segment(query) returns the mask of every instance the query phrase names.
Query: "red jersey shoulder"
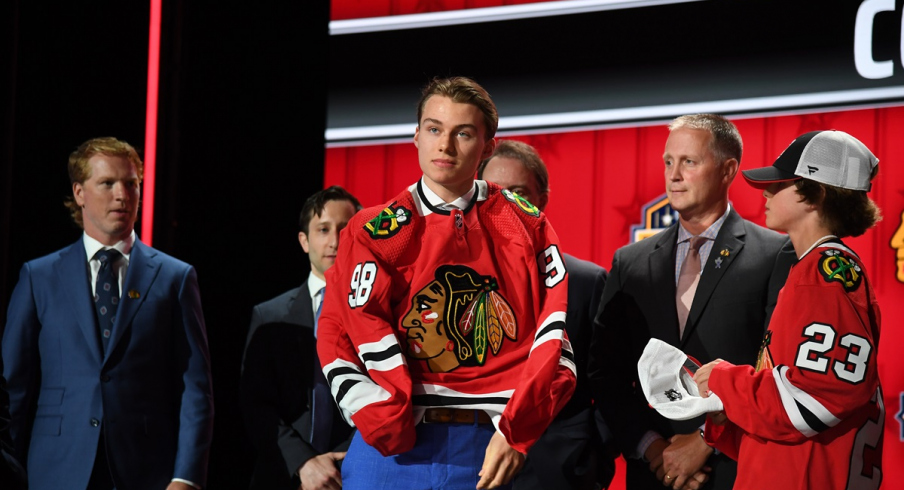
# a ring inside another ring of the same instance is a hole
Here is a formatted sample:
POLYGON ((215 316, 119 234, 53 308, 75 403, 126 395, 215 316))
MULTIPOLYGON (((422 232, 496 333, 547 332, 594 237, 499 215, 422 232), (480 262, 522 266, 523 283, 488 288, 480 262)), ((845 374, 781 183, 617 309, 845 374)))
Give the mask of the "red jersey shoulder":
POLYGON ((485 205, 486 213, 497 219, 511 220, 521 223, 530 235, 534 235, 543 225, 546 221, 545 215, 535 206, 516 194, 493 183, 488 182, 488 194, 485 205))
POLYGON ((859 289, 863 281, 864 273, 859 258, 847 249, 830 247, 815 249, 816 253, 812 260, 808 261, 808 267, 815 268, 815 273, 811 277, 824 284, 840 286, 847 292, 852 292, 859 289))

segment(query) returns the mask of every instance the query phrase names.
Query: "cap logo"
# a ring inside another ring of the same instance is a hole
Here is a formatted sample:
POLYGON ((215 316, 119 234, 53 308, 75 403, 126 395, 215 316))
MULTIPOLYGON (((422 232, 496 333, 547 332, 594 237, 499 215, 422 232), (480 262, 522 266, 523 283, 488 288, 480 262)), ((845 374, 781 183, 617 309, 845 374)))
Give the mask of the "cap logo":
POLYGON ((807 166, 810 175, 811 175, 818 171, 820 169, 817 167, 811 166, 807 166))
POLYGON ((668 399, 668 400, 673 402, 681 400, 683 397, 677 390, 673 389, 670 389, 666 391, 665 390, 664 394, 668 399))

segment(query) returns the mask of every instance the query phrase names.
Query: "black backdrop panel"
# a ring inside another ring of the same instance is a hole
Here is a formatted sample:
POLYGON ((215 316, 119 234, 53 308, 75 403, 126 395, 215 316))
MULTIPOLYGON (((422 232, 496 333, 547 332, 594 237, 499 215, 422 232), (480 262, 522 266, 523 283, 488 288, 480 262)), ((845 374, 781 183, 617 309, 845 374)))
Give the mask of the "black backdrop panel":
MULTIPOLYGON (((238 381, 241 357, 252 306, 301 283, 308 271, 308 263, 297 241, 297 216, 305 198, 322 187, 325 117, 329 2, 163 0, 163 7, 154 246, 194 265, 198 271, 212 361, 216 415, 208 487, 212 490, 246 488, 254 460, 238 408, 238 381)), ((61 2, 12 0, 0 6, 0 63, 0 107, 3 111, 0 162, 0 312, 3 318, 22 263, 67 245, 80 235, 61 202, 71 191, 65 168, 68 155, 83 140, 109 134, 131 142, 144 156, 149 2, 100 0, 61 2)))
MULTIPOLYGON (((855 18, 862 2, 845 0, 818 2, 801 0, 740 2, 708 0, 696 2, 538 18, 332 36, 331 59, 342 61, 331 65, 328 129, 415 123, 413 106, 418 90, 432 76, 471 75, 491 91, 502 117, 585 111, 610 111, 619 109, 895 87, 904 87, 904 68, 900 51, 902 0, 897 0, 895 10, 873 15, 873 59, 894 62, 893 76, 870 80, 858 74, 854 59, 855 18)), ((645 120, 641 114, 618 120, 597 119, 583 123, 591 126, 606 123, 636 123, 645 120)), ((776 102, 765 100, 755 110, 766 111, 776 102)))

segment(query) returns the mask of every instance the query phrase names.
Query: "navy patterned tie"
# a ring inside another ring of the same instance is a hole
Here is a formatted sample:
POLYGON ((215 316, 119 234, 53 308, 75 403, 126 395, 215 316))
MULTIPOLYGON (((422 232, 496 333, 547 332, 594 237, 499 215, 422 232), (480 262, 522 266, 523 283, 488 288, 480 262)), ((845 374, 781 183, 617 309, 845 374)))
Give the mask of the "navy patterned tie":
MULTIPOLYGON (((330 435, 333 422, 333 401, 329 386, 323 374, 318 356, 315 347, 314 358, 314 381, 312 393, 311 436, 310 442, 313 448, 320 454, 328 452, 330 448, 330 435)), ((321 301, 315 315, 314 333, 316 338, 319 319, 325 296, 325 287, 319 291, 321 301)))
POLYGON ((97 277, 94 298, 99 329, 103 350, 106 351, 116 317, 117 308, 120 298, 118 280, 114 265, 122 256, 120 252, 115 249, 98 250, 94 258, 100 262, 100 267, 97 277))

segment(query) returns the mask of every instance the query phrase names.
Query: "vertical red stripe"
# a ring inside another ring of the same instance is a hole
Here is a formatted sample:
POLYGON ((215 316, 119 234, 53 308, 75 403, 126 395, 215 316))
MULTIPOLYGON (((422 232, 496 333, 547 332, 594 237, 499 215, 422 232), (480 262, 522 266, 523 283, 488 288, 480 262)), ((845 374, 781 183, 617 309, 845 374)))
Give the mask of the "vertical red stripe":
POLYGON ((159 61, 162 0, 150 0, 150 15, 147 92, 146 124, 144 168, 141 239, 147 245, 152 245, 155 183, 158 97, 159 81, 159 61))

